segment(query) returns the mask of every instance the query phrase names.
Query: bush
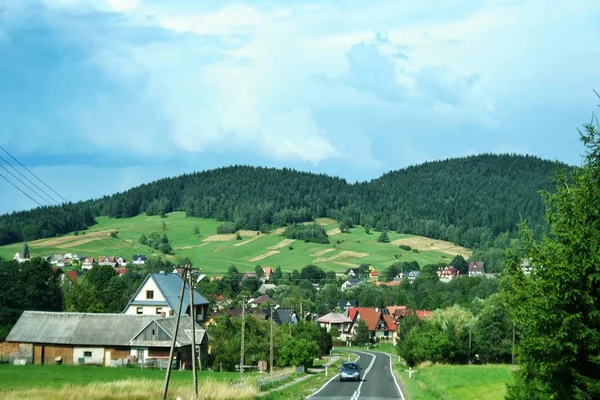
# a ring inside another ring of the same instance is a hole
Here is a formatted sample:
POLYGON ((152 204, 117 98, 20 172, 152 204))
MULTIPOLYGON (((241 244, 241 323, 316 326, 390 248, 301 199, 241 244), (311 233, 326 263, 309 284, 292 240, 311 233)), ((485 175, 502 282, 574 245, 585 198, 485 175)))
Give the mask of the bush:
POLYGON ((221 224, 217 227, 217 234, 232 234, 238 231, 235 223, 231 222, 226 222, 221 224))
POLYGON ((411 247, 407 245, 399 245, 399 248, 406 251, 411 251, 411 247))
POLYGON ((419 253, 419 250, 415 248, 416 249, 412 249, 412 252, 415 253, 419 253))
POLYGON ((304 240, 305 242, 309 242, 326 244, 330 243, 329 239, 325 230, 322 226, 316 223, 310 224, 294 224, 290 226, 285 230, 284 235, 286 238, 304 240))
POLYGON ((385 231, 381 233, 377 240, 378 242, 385 243, 389 243, 390 241, 390 240, 386 231, 385 231))

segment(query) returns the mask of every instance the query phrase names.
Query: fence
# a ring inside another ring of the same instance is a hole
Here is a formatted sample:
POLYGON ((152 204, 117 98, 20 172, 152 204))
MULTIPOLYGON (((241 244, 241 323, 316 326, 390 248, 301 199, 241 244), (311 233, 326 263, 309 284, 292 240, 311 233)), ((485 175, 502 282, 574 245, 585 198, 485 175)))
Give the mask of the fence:
POLYGON ((285 370, 276 372, 272 376, 266 374, 256 379, 256 384, 259 390, 266 390, 271 387, 279 386, 283 382, 292 379, 297 372, 296 370, 290 368, 285 370))

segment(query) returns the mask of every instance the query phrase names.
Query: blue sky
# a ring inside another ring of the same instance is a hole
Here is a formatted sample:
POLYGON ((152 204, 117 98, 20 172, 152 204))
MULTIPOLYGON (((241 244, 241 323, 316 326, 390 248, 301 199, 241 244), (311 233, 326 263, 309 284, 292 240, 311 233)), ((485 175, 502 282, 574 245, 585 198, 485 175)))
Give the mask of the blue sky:
MULTIPOLYGON (((351 181, 375 178, 383 172, 431 160, 493 152, 525 153, 579 165, 583 151, 576 129, 589 120, 599 101, 592 89, 600 90, 600 3, 596 0, 410 0, 248 1, 244 2, 180 0, 0 0, 0 144, 63 196, 72 201, 103 196, 161 177, 234 164, 288 167, 341 176, 351 181)), ((0 179, 0 213, 30 208, 36 204, 0 179)))

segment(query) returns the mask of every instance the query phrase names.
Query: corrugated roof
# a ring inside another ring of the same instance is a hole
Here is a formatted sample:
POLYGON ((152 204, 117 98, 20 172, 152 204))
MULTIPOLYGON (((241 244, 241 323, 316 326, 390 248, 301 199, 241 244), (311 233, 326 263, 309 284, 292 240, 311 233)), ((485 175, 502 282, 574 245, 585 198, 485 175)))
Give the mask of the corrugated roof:
POLYGON ((100 314, 83 313, 25 311, 21 316, 5 340, 14 342, 83 345, 103 345, 126 346, 131 339, 152 321, 161 317, 157 315, 100 314))
MULTIPOLYGON (((176 323, 176 317, 170 317, 168 318, 163 318, 152 321, 132 338, 129 344, 133 346, 144 346, 167 347, 171 345, 171 341, 173 337, 176 323), (170 338, 170 340, 163 341, 157 340, 140 340, 139 338, 142 333, 147 330, 151 326, 157 326, 167 334, 170 338)), ((177 336, 176 347, 181 347, 191 345, 192 341, 192 325, 190 317, 186 317, 181 318, 177 336)), ((196 344, 199 345, 204 341, 206 342, 207 338, 205 330, 195 323, 196 339, 196 344)))

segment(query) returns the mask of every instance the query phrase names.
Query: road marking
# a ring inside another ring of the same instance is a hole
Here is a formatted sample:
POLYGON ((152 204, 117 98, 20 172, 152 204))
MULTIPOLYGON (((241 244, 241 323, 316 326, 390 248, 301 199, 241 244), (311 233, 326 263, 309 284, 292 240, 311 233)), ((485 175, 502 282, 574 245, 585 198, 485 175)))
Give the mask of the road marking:
POLYGON ((334 376, 328 381, 318 390, 306 398, 307 399, 308 399, 318 394, 319 393, 328 385, 335 379, 340 375, 339 373, 334 376))
POLYGON ((390 354, 384 353, 382 354, 386 354, 389 357, 390 361, 390 372, 394 380, 394 381, 402 400, 405 400, 405 398, 400 387, 400 386, 394 373, 393 366, 392 357, 390 354))
POLYGON ((361 388, 367 375, 373 366, 376 358, 375 354, 357 351, 356 352, 356 353, 365 354, 371 356, 372 358, 371 362, 365 372, 363 376, 361 376, 361 381, 357 389, 351 398, 351 400, 358 400, 360 393, 361 388))

